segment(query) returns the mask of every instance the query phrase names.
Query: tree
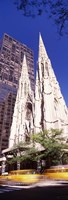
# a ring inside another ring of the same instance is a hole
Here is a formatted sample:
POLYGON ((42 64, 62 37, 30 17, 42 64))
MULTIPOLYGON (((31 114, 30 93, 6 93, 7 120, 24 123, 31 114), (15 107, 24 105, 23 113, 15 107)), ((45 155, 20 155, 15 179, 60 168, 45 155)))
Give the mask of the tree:
POLYGON ((52 17, 59 30, 59 32, 61 35, 64 31, 67 35, 68 32, 67 31, 68 25, 67 27, 68 23, 68 0, 54 0, 56 1, 52 0, 15 0, 15 3, 17 7, 17 9, 22 10, 23 15, 29 17, 27 16, 31 17, 40 16, 44 13, 49 15, 48 16, 51 18, 52 17))
POLYGON ((47 167, 50 167, 51 165, 66 164, 67 161, 68 163, 68 159, 67 156, 68 154, 66 154, 65 155, 65 150, 68 149, 68 144, 66 142, 64 137, 62 137, 62 130, 54 129, 50 129, 52 130, 46 130, 42 132, 35 134, 34 133, 31 137, 31 140, 33 140, 33 144, 20 142, 18 145, 14 146, 15 149, 15 146, 18 152, 18 149, 20 153, 19 155, 17 154, 11 159, 7 161, 10 164, 16 163, 20 164, 22 162, 26 162, 26 163, 30 161, 30 162, 34 162, 38 163, 36 165, 37 169, 42 166, 42 160, 45 160, 47 164, 46 168, 47 167), (36 148, 36 144, 40 144, 40 146, 41 146, 39 150, 36 148))
POLYGON ((68 148, 68 145, 64 142, 64 138, 62 136, 62 130, 59 131, 58 129, 50 129, 52 130, 47 131, 49 130, 46 130, 40 133, 36 134, 33 135, 33 138, 36 143, 40 143, 42 147, 43 146, 44 147, 44 151, 41 152, 40 157, 40 158, 44 158, 43 157, 47 160, 49 168, 52 164, 53 165, 61 164, 62 162, 62 157, 64 153, 64 149, 68 148))
MULTIPOLYGON (((15 152, 13 156, 10 160, 7 160, 7 163, 11 164, 9 165, 16 163, 18 164, 16 165, 20 165, 21 162, 25 162, 29 161, 36 162, 37 160, 37 155, 36 157, 37 151, 33 145, 31 146, 30 147, 30 143, 23 142, 25 143, 21 142, 19 143, 18 144, 13 146, 13 150, 16 150, 16 154, 15 152)), ((18 170, 18 167, 17 168, 18 170)))

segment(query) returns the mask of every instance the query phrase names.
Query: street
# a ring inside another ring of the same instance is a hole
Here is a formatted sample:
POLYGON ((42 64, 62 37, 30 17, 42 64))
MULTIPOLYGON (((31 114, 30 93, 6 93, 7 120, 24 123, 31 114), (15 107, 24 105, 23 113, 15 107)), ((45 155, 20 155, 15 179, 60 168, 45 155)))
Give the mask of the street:
POLYGON ((37 200, 35 199, 40 200, 68 200, 68 184, 59 184, 61 185, 43 186, 44 187, 40 186, 29 187, 27 186, 19 188, 21 187, 12 187, 4 186, 0 186, 0 200, 11 200, 9 199, 16 200, 14 199, 19 200, 34 200, 32 199, 37 200))

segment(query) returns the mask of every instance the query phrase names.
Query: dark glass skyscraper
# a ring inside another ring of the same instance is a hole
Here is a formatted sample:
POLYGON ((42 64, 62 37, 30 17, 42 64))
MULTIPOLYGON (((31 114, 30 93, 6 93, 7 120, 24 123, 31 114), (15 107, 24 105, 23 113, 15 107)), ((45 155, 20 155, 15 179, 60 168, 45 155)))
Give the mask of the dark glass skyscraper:
POLYGON ((0 43, 0 82, 3 82, 8 84, 9 85, 13 86, 17 88, 18 87, 18 83, 21 72, 22 63, 24 54, 26 55, 28 67, 29 77, 31 81, 31 86, 34 91, 34 58, 33 51, 25 45, 19 42, 8 35, 6 34, 4 34, 3 38, 0 43))
POLYGON ((2 150, 8 147, 8 142, 10 131, 10 129, 12 121, 12 117, 14 109, 16 95, 18 86, 19 78, 21 73, 21 69, 24 55, 25 53, 27 60, 28 68, 28 72, 30 80, 32 90, 34 91, 34 58, 33 51, 25 45, 21 43, 13 38, 6 34, 5 33, 1 41, 0 42, 0 154, 2 150))

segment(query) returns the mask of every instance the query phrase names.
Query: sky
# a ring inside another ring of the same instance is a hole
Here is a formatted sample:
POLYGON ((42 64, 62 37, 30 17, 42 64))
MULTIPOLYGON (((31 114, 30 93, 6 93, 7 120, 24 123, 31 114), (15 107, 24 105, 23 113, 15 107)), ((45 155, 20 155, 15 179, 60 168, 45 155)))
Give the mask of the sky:
POLYGON ((36 71, 36 63, 38 58, 38 54, 39 36, 39 32, 41 33, 46 49, 47 52, 52 64, 55 74, 60 86, 62 94, 63 95, 67 106, 68 106, 68 38, 65 34, 61 37, 58 32, 53 20, 48 18, 44 13, 42 16, 35 17, 37 18, 25 17, 23 16, 22 11, 18 11, 16 8, 16 7, 13 2, 15 1, 13 0, 0 0, 0 38, 2 38, 4 33, 6 33, 8 34, 17 40, 21 42, 26 45, 34 51, 34 67, 36 71))

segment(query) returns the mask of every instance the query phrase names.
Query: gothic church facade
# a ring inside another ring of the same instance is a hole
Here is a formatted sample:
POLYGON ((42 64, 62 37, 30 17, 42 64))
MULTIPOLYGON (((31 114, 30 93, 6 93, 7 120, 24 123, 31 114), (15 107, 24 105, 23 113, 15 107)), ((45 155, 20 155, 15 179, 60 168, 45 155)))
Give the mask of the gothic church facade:
POLYGON ((19 85, 17 93, 16 101, 14 111, 12 124, 10 133, 9 142, 9 148, 12 148, 14 144, 17 144, 22 141, 24 142, 30 140, 30 135, 33 133, 37 133, 46 129, 48 130, 52 128, 55 129, 61 129, 63 130, 63 134, 67 139, 68 129, 68 110, 65 101, 61 92, 59 84, 57 80, 51 64, 51 62, 47 54, 41 35, 40 34, 39 41, 39 46, 38 65, 36 75, 35 91, 35 95, 31 89, 31 85, 28 72, 28 67, 27 62, 26 55, 24 55, 21 74, 19 81, 19 85))

